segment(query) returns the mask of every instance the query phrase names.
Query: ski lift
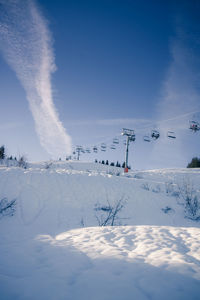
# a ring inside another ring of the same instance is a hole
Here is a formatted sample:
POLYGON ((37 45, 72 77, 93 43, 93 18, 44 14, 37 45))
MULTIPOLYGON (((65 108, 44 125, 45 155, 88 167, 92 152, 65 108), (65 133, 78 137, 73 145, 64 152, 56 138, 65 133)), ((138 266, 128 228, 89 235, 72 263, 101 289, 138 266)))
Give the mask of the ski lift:
POLYGON ((189 129, 190 129, 194 132, 199 131, 200 130, 200 126, 198 122, 194 121, 190 121, 190 125, 189 129))
POLYGON ((119 139, 118 138, 114 138, 113 140, 113 144, 119 144, 119 139))
POLYGON ((135 141, 136 138, 135 135, 136 134, 132 135, 129 137, 129 141, 135 141))
POLYGON ((135 141, 135 139, 136 139, 134 130, 130 129, 123 128, 122 133, 121 133, 123 136, 127 136, 127 139, 130 141, 135 141))
POLYGON ((116 147, 113 143, 110 147, 110 149, 115 150, 116 148, 116 147))
POLYGON ((80 154, 85 152, 84 151, 84 150, 82 146, 78 145, 77 147, 76 145, 77 160, 81 159, 80 158, 80 154))
POLYGON ((105 143, 102 143, 101 146, 101 151, 105 152, 106 151, 106 147, 107 147, 105 143))
POLYGON ((93 152, 96 153, 98 152, 98 149, 95 145, 93 148, 93 152))
POLYGON ((150 135, 147 135, 143 137, 143 140, 147 142, 150 142, 151 140, 149 136, 150 135))
POLYGON ((152 130, 151 135, 152 138, 156 140, 157 139, 160 137, 160 133, 156 130, 152 130))
POLYGON ((82 152, 83 150, 82 146, 76 146, 76 152, 82 152))
POLYGON ((175 139, 176 137, 174 132, 170 131, 167 132, 167 137, 170 138, 171 138, 175 139))

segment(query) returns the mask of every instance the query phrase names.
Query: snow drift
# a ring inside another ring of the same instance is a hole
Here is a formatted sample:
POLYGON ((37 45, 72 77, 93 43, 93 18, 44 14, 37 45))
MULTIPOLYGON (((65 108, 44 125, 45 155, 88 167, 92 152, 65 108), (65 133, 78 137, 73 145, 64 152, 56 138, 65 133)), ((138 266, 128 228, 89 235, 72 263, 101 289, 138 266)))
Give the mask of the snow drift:
POLYGON ((177 187, 186 179, 190 181, 199 196, 200 169, 170 169, 146 171, 137 171, 123 174, 123 170, 97 164, 72 162, 51 163, 30 164, 28 169, 12 167, 0 167, 0 199, 5 198, 9 200, 16 199, 15 211, 13 216, 6 215, 1 217, 0 236, 0 286, 3 299, 103 299, 177 299, 199 299, 200 287, 200 223, 187 217, 184 200, 179 196, 177 187), (106 211, 97 211, 96 207, 106 207, 108 203, 112 206, 122 198, 124 205, 115 221, 116 226, 98 227, 98 212, 104 219, 106 211))

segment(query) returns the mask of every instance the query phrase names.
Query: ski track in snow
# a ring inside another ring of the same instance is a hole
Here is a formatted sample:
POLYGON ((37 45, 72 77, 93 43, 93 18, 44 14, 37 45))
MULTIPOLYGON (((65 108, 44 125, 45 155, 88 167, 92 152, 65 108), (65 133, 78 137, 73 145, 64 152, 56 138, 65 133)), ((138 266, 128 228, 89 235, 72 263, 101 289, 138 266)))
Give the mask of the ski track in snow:
POLYGON ((151 300, 169 299, 178 300, 199 299, 200 291, 200 222, 190 220, 185 218, 184 207, 179 199, 166 193, 166 183, 173 181, 175 187, 188 177, 198 192, 199 188, 200 170, 177 169, 142 171, 132 171, 127 174, 123 174, 122 170, 96 164, 71 162, 67 163, 58 162, 53 164, 49 169, 45 169, 45 163, 37 164, 31 164, 29 169, 12 168, 0 167, 0 199, 7 196, 8 200, 17 199, 16 214, 12 217, 7 216, 0 219, 0 286, 2 299, 39 300, 47 299, 52 300, 84 300, 88 299, 103 300, 151 300), (107 205, 107 199, 111 204, 122 198, 127 202, 120 214, 121 222, 129 226, 97 227, 94 209, 96 203, 107 205), (167 214, 161 210, 168 205, 173 210, 167 214), (149 191, 141 187, 143 183, 148 183, 149 191), (87 228, 81 228, 81 219, 87 228), (120 171, 120 176, 115 175, 120 171))

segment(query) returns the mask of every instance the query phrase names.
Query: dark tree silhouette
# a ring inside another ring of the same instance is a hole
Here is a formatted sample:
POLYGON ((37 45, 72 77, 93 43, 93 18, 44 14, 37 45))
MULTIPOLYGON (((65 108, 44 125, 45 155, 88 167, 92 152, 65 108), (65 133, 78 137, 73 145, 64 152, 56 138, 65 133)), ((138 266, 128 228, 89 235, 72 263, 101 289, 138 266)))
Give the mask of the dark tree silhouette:
POLYGON ((192 157, 192 161, 187 165, 187 168, 200 168, 200 158, 195 157, 193 159, 192 157))
POLYGON ((0 159, 4 159, 5 157, 5 149, 4 145, 0 147, 0 159))

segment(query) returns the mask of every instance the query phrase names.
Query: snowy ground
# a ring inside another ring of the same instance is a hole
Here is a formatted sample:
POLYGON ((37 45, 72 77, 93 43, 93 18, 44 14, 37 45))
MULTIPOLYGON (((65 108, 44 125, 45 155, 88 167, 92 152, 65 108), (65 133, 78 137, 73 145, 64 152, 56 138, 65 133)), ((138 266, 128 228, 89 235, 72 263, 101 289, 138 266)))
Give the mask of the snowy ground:
POLYGON ((0 281, 1 299, 43 299, 58 300, 121 299, 125 300, 132 299, 140 300, 147 299, 200 299, 200 221, 195 221, 185 217, 185 205, 183 199, 178 195, 179 187, 188 181, 199 198, 200 169, 172 169, 145 171, 135 171, 124 175, 122 169, 113 168, 96 164, 72 162, 65 163, 59 162, 48 167, 46 163, 28 165, 28 169, 12 167, 0 167, 0 199, 6 197, 9 201, 16 199, 15 212, 13 216, 0 216, 0 281), (115 205, 120 199, 124 205, 113 225, 119 226, 98 227, 98 220, 106 217, 106 212, 96 208, 115 205))

